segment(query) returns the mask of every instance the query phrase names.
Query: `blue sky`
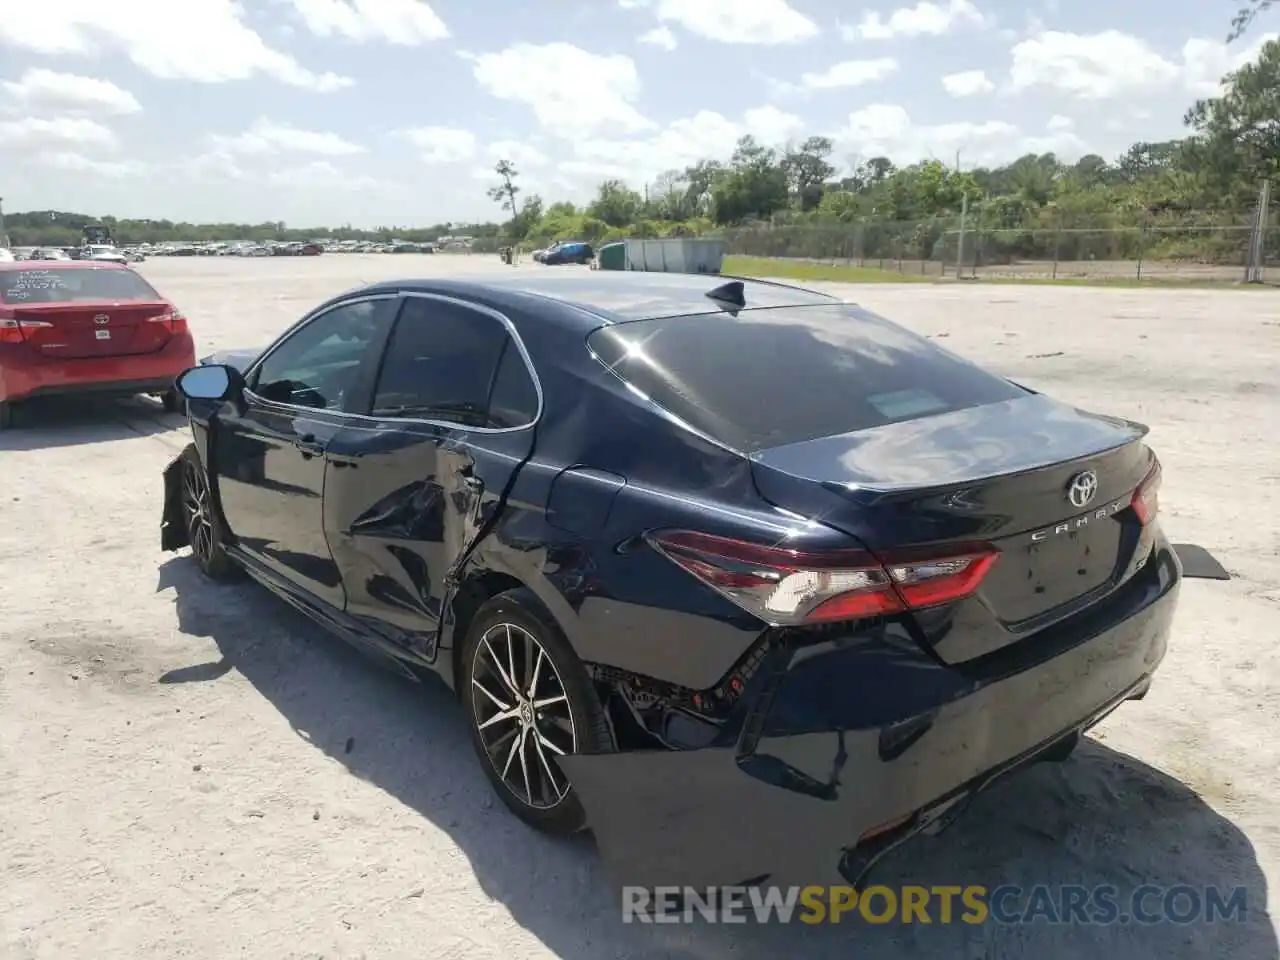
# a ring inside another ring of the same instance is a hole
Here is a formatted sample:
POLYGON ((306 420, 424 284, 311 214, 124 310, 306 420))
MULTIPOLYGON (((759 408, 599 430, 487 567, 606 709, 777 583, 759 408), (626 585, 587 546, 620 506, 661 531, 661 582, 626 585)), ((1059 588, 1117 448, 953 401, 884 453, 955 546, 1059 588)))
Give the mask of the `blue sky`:
POLYGON ((0 21, 0 193, 8 210, 49 208, 173 220, 285 221, 294 225, 408 225, 499 217, 485 193, 498 156, 517 162, 526 192, 581 202, 601 179, 618 177, 639 188, 666 169, 727 152, 743 132, 775 145, 817 133, 833 137, 840 166, 881 153, 901 162, 932 156, 969 167, 1051 149, 1069 160, 1091 151, 1114 157, 1133 140, 1177 137, 1185 108, 1198 96, 1212 95, 1222 73, 1253 57, 1274 26, 1265 15, 1244 40, 1224 45, 1233 5, 1180 0, 1134 2, 967 0, 491 0, 57 0, 12 4, 0 21))

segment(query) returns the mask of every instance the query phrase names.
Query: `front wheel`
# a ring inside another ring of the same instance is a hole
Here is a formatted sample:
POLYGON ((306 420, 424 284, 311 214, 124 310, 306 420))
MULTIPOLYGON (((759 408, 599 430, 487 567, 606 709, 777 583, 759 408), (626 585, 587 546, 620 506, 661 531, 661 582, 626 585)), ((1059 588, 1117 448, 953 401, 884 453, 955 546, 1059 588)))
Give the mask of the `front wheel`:
POLYGON ((530 591, 519 589, 498 595, 484 604, 474 617, 463 645, 464 685, 459 694, 467 710, 472 741, 491 784, 509 809, 529 826, 552 835, 569 835, 585 827, 586 813, 556 759, 564 755, 610 752, 612 740, 604 710, 586 672, 556 624, 530 591))
POLYGON ((225 551, 222 544, 222 523, 212 499, 211 490, 206 471, 194 450, 189 448, 184 457, 182 476, 182 514, 188 541, 194 557, 205 575, 216 581, 235 580, 240 570, 225 551))

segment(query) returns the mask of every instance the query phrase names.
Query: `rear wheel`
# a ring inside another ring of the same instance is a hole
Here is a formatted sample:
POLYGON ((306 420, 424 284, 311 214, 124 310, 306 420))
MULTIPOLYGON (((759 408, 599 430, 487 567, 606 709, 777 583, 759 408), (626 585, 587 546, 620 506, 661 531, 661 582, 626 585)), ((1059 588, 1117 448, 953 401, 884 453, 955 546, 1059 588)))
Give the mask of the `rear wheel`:
POLYGON ((13 422, 13 403, 6 401, 0 401, 0 430, 12 428, 13 422))
POLYGON ((184 459, 182 482, 182 513, 189 544, 194 557, 205 575, 214 580, 223 581, 234 579, 240 571, 222 546, 222 524, 212 498, 206 471, 193 450, 188 450, 184 459))
POLYGON ((612 750, 612 739, 603 709, 585 670, 558 627, 530 592, 520 588, 496 596, 481 607, 472 622, 463 646, 464 682, 461 697, 467 708, 471 737, 487 776, 503 801, 523 822, 545 833, 564 836, 584 828, 586 815, 565 774, 558 768, 557 757, 578 753, 600 753, 612 750))
POLYGON ((164 411, 168 413, 176 413, 182 411, 182 398, 176 389, 171 389, 160 395, 160 400, 162 404, 164 411))

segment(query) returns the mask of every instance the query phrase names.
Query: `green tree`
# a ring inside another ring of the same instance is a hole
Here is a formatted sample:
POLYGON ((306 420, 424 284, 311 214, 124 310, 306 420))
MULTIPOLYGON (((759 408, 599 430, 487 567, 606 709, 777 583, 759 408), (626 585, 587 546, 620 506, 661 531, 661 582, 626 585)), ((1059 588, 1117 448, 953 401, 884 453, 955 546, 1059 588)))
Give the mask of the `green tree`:
POLYGON ((828 161, 833 149, 833 142, 827 137, 815 136, 807 138, 799 147, 787 151, 781 161, 781 167, 787 179, 789 187, 796 199, 801 210, 814 210, 821 204, 824 185, 837 171, 828 161))
POLYGON ((521 189, 516 183, 519 173, 513 162, 506 159, 499 159, 493 170, 501 179, 501 183, 490 188, 487 192, 488 198, 499 203, 502 209, 510 212, 513 235, 519 239, 524 235, 515 232, 520 220, 520 212, 517 196, 521 189))
POLYGON ((643 205, 643 199, 639 193, 629 188, 621 180, 611 179, 600 184, 597 191, 597 197, 588 208, 588 214, 612 227, 622 227, 634 222, 643 205))
POLYGON ((1199 100, 1186 112, 1185 121, 1201 140, 1200 160, 1223 171, 1236 170, 1255 181, 1280 175, 1280 41, 1274 40, 1264 45, 1257 60, 1224 77, 1224 92, 1220 97, 1199 100))
POLYGON ((1273 0, 1251 0, 1244 6, 1239 8, 1231 24, 1231 29, 1227 38, 1228 43, 1237 39, 1246 32, 1258 14, 1268 11, 1273 5, 1273 0))

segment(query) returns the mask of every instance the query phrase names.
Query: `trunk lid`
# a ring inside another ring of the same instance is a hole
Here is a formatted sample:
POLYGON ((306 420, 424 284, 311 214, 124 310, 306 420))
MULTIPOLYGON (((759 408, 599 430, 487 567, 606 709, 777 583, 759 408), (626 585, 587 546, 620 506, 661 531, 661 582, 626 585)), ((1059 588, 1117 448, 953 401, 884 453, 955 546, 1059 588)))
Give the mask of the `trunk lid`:
POLYGON ((18 323, 26 345, 45 357, 56 359, 80 359, 152 353, 162 349, 172 336, 169 321, 172 307, 162 299, 152 301, 46 303, 10 306, 8 311, 18 323))
POLYGON ((1153 458, 1142 440, 1148 430, 1143 425, 1078 410, 1039 395, 1025 397, 764 450, 751 457, 758 490, 772 503, 855 536, 874 551, 911 547, 981 541, 993 544, 1002 554, 975 595, 941 618, 935 612, 915 618, 942 659, 956 662, 989 653, 1101 599, 1122 582, 1139 541, 1140 523, 1129 508, 1132 495, 1150 469, 1153 458), (1070 499, 1072 481, 1091 472, 1096 479, 1092 496, 1070 499))

